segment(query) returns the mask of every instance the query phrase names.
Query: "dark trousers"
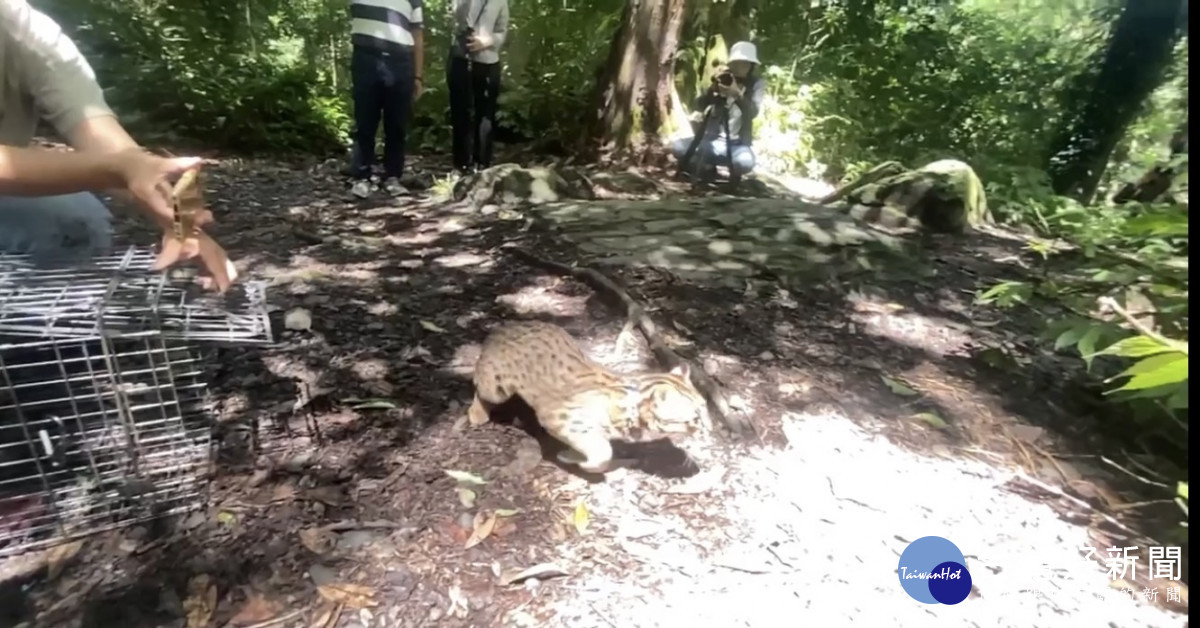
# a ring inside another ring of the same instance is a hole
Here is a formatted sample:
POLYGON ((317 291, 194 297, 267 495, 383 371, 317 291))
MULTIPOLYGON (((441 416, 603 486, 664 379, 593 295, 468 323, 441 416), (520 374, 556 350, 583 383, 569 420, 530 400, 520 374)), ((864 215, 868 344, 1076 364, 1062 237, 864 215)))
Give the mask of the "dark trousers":
POLYGON ((453 160, 455 168, 464 169, 474 165, 490 167, 495 144, 493 139, 501 72, 501 63, 487 64, 469 61, 452 55, 447 65, 447 82, 449 95, 452 131, 453 160))
POLYGON ((352 53, 351 68, 353 107, 355 122, 355 177, 368 178, 376 159, 375 136, 382 119, 384 134, 384 165, 385 177, 399 177, 403 173, 405 162, 406 134, 414 93, 414 69, 412 51, 385 52, 367 47, 355 46, 352 53))

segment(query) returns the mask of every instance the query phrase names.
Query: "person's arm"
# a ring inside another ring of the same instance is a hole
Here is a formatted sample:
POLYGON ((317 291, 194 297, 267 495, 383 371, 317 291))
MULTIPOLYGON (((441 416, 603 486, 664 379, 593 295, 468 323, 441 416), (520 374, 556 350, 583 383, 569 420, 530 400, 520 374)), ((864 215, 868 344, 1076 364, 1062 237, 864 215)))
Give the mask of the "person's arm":
POLYGON ((705 88, 696 99, 694 105, 694 109, 697 111, 702 111, 715 101, 719 97, 709 88, 705 88))
POLYGON ((423 26, 423 9, 421 0, 413 0, 412 8, 413 6, 412 16, 410 20, 413 30, 412 34, 414 43, 414 77, 419 80, 424 88, 424 49, 423 26))
POLYGON ((498 52, 502 47, 506 39, 509 22, 509 6, 507 0, 502 0, 499 10, 492 29, 492 40, 491 45, 494 50, 498 52))
POLYGON ((124 183, 122 173, 114 159, 104 153, 89 151, 58 151, 35 148, 19 148, 0 145, 0 194, 15 196, 43 196, 102 190, 121 187, 124 183))
POLYGON ((121 126, 107 104, 92 68, 72 41, 50 17, 31 7, 27 0, 0 0, 0 22, 14 44, 9 54, 13 54, 27 89, 42 115, 76 150, 114 152, 138 146, 121 126))
POLYGON ((748 90, 744 91, 742 95, 738 100, 738 105, 746 118, 752 120, 756 118, 760 112, 765 96, 765 80, 758 76, 748 90))

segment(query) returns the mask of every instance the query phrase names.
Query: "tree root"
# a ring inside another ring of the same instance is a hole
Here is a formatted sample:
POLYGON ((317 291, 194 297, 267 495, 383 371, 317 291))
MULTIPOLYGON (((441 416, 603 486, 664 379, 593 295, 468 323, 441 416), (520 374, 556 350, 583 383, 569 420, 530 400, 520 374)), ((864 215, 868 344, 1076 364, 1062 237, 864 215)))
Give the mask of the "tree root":
MULTIPOLYGON (((611 303, 619 304, 623 308, 627 320, 625 328, 635 327, 641 332, 657 360, 667 369, 689 362, 665 344, 656 325, 642 306, 612 280, 592 268, 571 266, 541 258, 519 248, 510 248, 513 254, 529 265, 563 276, 572 277, 585 283, 611 303)), ((754 435, 756 430, 745 416, 733 416, 720 386, 705 372, 702 365, 690 364, 691 381, 708 402, 710 416, 737 436, 744 437, 754 435)))

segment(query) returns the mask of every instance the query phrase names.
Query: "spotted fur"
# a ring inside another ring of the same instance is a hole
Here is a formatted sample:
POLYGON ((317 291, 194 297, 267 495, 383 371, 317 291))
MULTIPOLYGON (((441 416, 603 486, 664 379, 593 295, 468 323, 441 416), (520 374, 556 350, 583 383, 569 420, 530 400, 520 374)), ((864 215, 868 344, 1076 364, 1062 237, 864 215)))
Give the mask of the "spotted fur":
POLYGON ((493 332, 485 341, 474 371, 475 396, 468 412, 470 423, 477 426, 487 422, 494 407, 518 395, 533 409, 540 424, 554 437, 570 447, 574 452, 558 455, 561 461, 578 465, 585 471, 602 473, 609 468, 613 455, 609 438, 642 430, 657 433, 693 433, 707 426, 708 418, 705 399, 690 381, 688 368, 682 365, 668 372, 617 373, 591 360, 563 327, 543 322, 518 322, 504 325, 493 332))

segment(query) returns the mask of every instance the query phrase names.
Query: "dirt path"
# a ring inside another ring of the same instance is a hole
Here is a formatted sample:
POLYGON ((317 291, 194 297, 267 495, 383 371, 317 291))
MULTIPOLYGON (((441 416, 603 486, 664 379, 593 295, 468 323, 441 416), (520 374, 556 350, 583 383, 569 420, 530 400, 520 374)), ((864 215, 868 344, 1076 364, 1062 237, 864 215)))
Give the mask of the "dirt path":
POLYGON ((600 360, 626 370, 648 361, 644 346, 615 343, 623 323, 582 285, 521 266, 502 247, 515 242, 568 263, 578 251, 539 235, 519 216, 486 215, 430 200, 350 202, 331 173, 258 163, 215 168, 209 194, 221 222, 220 239, 251 275, 270 280, 279 344, 270 350, 223 349, 213 376, 223 418, 223 455, 209 510, 187 518, 166 532, 136 529, 87 541, 63 573, 30 589, 41 626, 181 626, 197 600, 215 600, 214 626, 777 626, 785 616, 842 625, 873 620, 983 626, 1186 626, 1186 606, 1163 609, 1169 583, 1159 582, 1157 606, 1123 592, 1079 548, 1123 543, 1095 506, 1056 494, 1068 474, 1099 487, 1127 488, 1115 476, 1078 458, 1045 401, 1051 389, 980 376, 962 355, 979 343, 1013 341, 1001 327, 981 332, 953 319, 965 310, 988 249, 942 253, 946 269, 936 282, 816 284, 788 293, 748 282, 744 290, 704 286, 650 270, 618 273, 673 331, 673 340, 733 393, 732 402, 759 426, 763 442, 736 446, 721 439, 681 443, 693 465, 669 446, 657 450, 656 474, 633 468, 594 484, 544 460, 535 438, 505 420, 472 430, 464 421, 473 353, 489 329, 501 320, 534 317, 559 322, 576 334, 600 360), (904 594, 895 572, 907 542, 929 535, 948 537, 965 553, 975 593, 957 606, 923 605, 904 594), (257 419, 269 454, 257 459, 244 455, 249 419, 257 419), (311 330, 285 331, 282 316, 300 306, 311 314, 311 330))

